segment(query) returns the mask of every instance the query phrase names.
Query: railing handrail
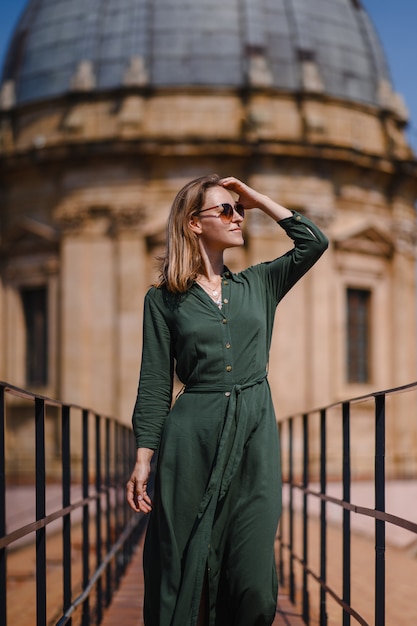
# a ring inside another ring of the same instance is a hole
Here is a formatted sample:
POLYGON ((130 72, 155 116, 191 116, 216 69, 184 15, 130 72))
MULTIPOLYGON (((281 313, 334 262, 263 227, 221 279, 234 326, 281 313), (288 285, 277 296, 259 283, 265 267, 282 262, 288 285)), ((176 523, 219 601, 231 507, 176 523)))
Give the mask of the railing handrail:
POLYGON ((0 380, 0 387, 6 392, 8 392, 17 397, 28 400, 33 400, 36 398, 45 402, 50 406, 54 406, 59 408, 68 407, 75 410, 84 410, 88 411, 92 414, 98 414, 103 418, 118 423, 122 423, 113 416, 98 412, 90 407, 86 407, 77 403, 62 401, 64 400, 59 400, 34 392, 29 391, 4 381, 0 380))
POLYGON ((384 390, 373 391, 359 396, 355 396, 351 398, 338 400, 328 404, 304 411, 299 411, 291 415, 280 419, 279 422, 284 422, 292 418, 301 417, 306 414, 319 414, 323 409, 327 411, 342 405, 345 403, 354 404, 368 400, 374 399, 381 396, 393 395, 406 392, 415 389, 417 390, 417 381, 409 383, 384 390))
POLYGON ((338 505, 345 509, 355 513, 376 519, 388 522, 403 529, 417 534, 417 523, 411 521, 401 517, 387 513, 384 513, 374 509, 353 504, 337 498, 323 494, 323 493, 306 488, 304 488, 301 484, 293 482, 292 486, 296 488, 302 493, 316 497, 323 501, 338 505))
POLYGON ((60 626, 71 622, 73 613, 78 607, 82 607, 82 624, 86 626, 91 623, 91 618, 94 614, 94 623, 99 624, 102 619, 104 607, 110 604, 113 593, 131 558, 134 547, 144 530, 144 517, 130 511, 125 499, 125 482, 135 458, 134 440, 130 427, 113 418, 77 404, 60 401, 28 391, 1 380, 0 385, 0 623, 7 626, 7 552, 19 540, 32 534, 36 535, 36 626, 46 626, 46 529, 53 522, 62 519, 63 611, 57 622, 60 626), (36 466, 36 479, 34 487, 36 496, 36 512, 34 521, 23 524, 7 533, 6 520, 6 483, 5 440, 6 414, 8 410, 17 410, 14 403, 5 404, 8 397, 15 397, 33 403, 33 417, 35 424, 34 454, 36 466), (61 419, 61 449, 60 453, 62 506, 46 514, 46 442, 45 425, 47 407, 55 407, 57 411, 56 419, 61 419), (71 515, 78 510, 82 513, 82 592, 75 599, 71 568, 71 515), (71 487, 74 483, 71 476, 73 463, 71 455, 71 419, 76 412, 81 434, 80 480, 82 488, 82 496, 75 501, 71 500, 71 487), (95 527, 95 567, 90 561, 90 527, 95 527), (94 607, 89 604, 92 590, 96 590, 94 607), (94 503, 94 512, 89 510, 94 503))

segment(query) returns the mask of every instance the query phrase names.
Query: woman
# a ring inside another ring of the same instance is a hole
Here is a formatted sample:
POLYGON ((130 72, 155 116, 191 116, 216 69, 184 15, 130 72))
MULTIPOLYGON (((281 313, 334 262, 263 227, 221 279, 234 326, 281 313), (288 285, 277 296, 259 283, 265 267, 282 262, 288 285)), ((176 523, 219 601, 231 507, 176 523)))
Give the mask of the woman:
POLYGON ((281 510, 281 485, 278 434, 266 373, 275 309, 282 297, 317 260, 328 246, 327 238, 308 219, 281 206, 233 177, 221 179, 215 175, 192 180, 175 197, 168 223, 168 244, 159 285, 151 288, 145 298, 142 365, 133 423, 137 446, 137 461, 127 485, 127 501, 136 512, 151 513, 144 549, 145 602, 144 613, 146 626, 265 626, 273 623, 276 608, 277 582, 273 542, 281 510), (259 209, 280 224, 296 245, 293 249, 270 263, 262 263, 233 275, 223 264, 224 249, 244 245, 241 227, 245 210, 259 209), (159 450, 153 503, 146 491, 153 451, 159 450), (174 366, 185 390, 171 407, 174 366), (236 204, 230 192, 239 196, 236 204))

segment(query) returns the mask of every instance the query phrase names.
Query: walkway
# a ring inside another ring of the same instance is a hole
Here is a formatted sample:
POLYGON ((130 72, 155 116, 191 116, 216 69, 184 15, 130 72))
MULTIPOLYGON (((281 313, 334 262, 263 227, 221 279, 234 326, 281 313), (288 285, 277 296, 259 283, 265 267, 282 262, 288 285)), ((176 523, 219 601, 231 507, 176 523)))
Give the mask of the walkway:
MULTIPOLYGON (((417 626, 416 582, 417 578, 417 538, 413 534, 395 533, 388 526, 387 530, 386 569, 386 626, 417 626)), ((36 597, 35 583, 36 569, 35 547, 32 542, 9 552, 7 564, 8 588, 8 625, 13 626, 33 626, 36 597)), ((366 527, 357 515, 352 514, 352 604, 370 625, 374 623, 374 569, 375 551, 373 541, 373 521, 369 518, 366 527)), ((143 589, 141 561, 142 556, 140 546, 104 618, 103 626, 141 626, 143 589)), ((62 540, 60 532, 54 532, 52 528, 47 543, 47 577, 48 623, 55 623, 62 600, 62 540)), ((336 508, 329 506, 328 545, 328 581, 334 589, 341 593, 342 525, 336 508)), ((417 484, 415 480, 387 485, 387 506, 391 513, 417 520, 417 484)), ((33 521, 33 495, 24 489, 16 488, 8 496, 9 511, 16 517, 15 524, 33 521)), ((75 595, 79 592, 82 578, 81 539, 81 527, 73 519, 72 574, 75 595)), ((294 609, 282 589, 279 601, 279 610, 274 625, 301 626, 300 608, 294 609)), ((319 523, 313 505, 309 519, 309 563, 314 571, 318 569, 319 551, 319 523)), ((319 592, 317 583, 310 579, 309 588, 311 626, 318 626, 319 592)), ((354 500, 357 504, 373 502, 371 488, 363 483, 353 487, 354 500)), ((338 626, 342 623, 340 607, 330 599, 327 606, 328 626, 338 626)), ((296 572, 296 588, 299 595, 301 584, 301 575, 296 572)), ((301 529, 298 524, 295 531, 296 542, 301 540, 301 529)), ((337 485, 330 484, 329 491, 337 490, 337 485)), ((10 531, 14 523, 10 519, 10 531)), ((48 485, 48 493, 52 491, 48 485)))
MULTIPOLYGON (((417 578, 417 543, 414 535, 387 526, 387 543, 385 555, 386 569, 386 626, 417 626, 416 582, 417 578)), ((369 624, 374 624, 374 582, 375 552, 373 536, 373 520, 369 519, 367 523, 352 513, 352 576, 351 593, 352 605, 369 624)), ((124 626, 144 626, 141 617, 142 612, 143 584, 141 565, 142 553, 139 548, 131 564, 112 605, 105 614, 103 626, 113 626, 120 623, 124 626)), ((342 527, 337 512, 330 507, 327 542, 328 554, 328 581, 339 594, 342 590, 342 527)), ((417 514, 417 496, 415 492, 417 485, 415 481, 388 486, 387 493, 390 511, 415 519, 417 514), (401 504, 396 506, 395 499, 401 504)), ((277 616, 273 626, 303 626, 300 605, 293 607, 283 589, 280 593, 277 616)), ((314 513, 309 516, 309 564, 313 571, 319 571, 319 520, 314 513)), ((319 626, 319 589, 314 580, 309 579, 310 626, 319 626)), ((343 623, 342 608, 329 597, 327 604, 327 626, 339 626, 343 623)), ((355 501, 372 502, 371 487, 361 484, 355 488, 355 501)), ((301 541, 301 531, 300 516, 296 516, 295 539, 301 541)), ((302 576, 296 565, 296 592, 300 596, 302 576)), ((352 618, 352 625, 357 622, 352 618)))
MULTIPOLYGON (((102 626, 114 626, 117 624, 123 624, 123 626, 143 626, 142 614, 143 602, 142 548, 141 544, 129 566, 118 590, 115 594, 111 605, 104 615, 102 626)), ((303 626, 304 624, 297 611, 284 593, 281 593, 278 602, 277 615, 272 626, 303 626)))

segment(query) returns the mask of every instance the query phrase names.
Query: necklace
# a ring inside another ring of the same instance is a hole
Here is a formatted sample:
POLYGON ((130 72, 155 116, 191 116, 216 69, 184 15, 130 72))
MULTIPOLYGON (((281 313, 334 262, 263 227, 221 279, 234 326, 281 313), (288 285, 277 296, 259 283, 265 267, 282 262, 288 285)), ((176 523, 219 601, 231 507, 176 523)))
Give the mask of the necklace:
POLYGON ((222 308, 221 291, 221 277, 219 277, 219 284, 213 289, 208 281, 206 285, 200 280, 196 281, 212 299, 220 310, 222 308))

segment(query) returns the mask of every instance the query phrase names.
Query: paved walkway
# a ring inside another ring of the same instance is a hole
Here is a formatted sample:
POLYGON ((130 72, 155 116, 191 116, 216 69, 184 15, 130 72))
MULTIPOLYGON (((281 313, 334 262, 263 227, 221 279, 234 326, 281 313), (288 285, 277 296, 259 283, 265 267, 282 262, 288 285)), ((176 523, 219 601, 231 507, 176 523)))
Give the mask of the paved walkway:
MULTIPOLYGON (((417 626, 416 584, 417 578, 417 537, 410 533, 396 533, 387 524, 387 544, 385 556, 386 570, 386 617, 385 626, 417 626)), ((374 624, 374 572, 375 552, 373 539, 374 523, 369 517, 366 521, 352 512, 352 576, 351 593, 352 605, 368 624, 374 624)), ((36 597, 35 582, 36 561, 34 544, 30 543, 10 552, 7 559, 8 593, 8 626, 33 626, 36 597)), ((131 563, 111 606, 105 613, 103 626, 141 626, 141 621, 143 591, 142 584, 141 554, 140 547, 131 563)), ((59 615, 59 608, 62 602, 62 543, 60 534, 48 528, 47 555, 47 579, 48 623, 55 623, 54 618, 59 615)), ((340 596, 342 587, 342 540, 340 512, 336 507, 329 507, 329 517, 327 542, 328 554, 328 582, 340 596)), ((401 515, 413 521, 417 521, 417 504, 416 481, 405 483, 387 484, 387 509, 391 513, 401 515), (394 499, 400 504, 394 506, 394 499)), ((17 488, 8 494, 9 529, 33 520, 33 494, 17 488)), ((294 610, 282 588, 279 600, 279 611, 274 625, 301 626, 300 603, 294 610)), ((317 573, 319 565, 319 524, 313 505, 309 517, 309 566, 317 573)), ((72 554, 73 558, 72 570, 74 595, 80 592, 81 585, 81 548, 80 527, 74 518, 72 554)), ((310 621, 311 626, 318 626, 319 604, 319 586, 311 577, 309 581, 310 621)), ((356 487, 354 503, 373 506, 373 497, 370 486, 362 483, 356 487)), ((340 626, 342 622, 342 609, 329 597, 327 604, 328 626, 340 626)), ((296 581, 297 601, 301 593, 302 574, 296 568, 296 581)), ((294 539, 301 546, 301 529, 298 519, 294 539)), ((55 506, 51 493, 50 511, 55 506)), ((339 490, 338 485, 332 485, 329 489, 339 490)), ((73 620, 74 626, 78 625, 78 616, 73 620)))
MULTIPOLYGON (((417 626, 416 582, 417 578, 417 537, 411 533, 386 524, 387 544, 385 554, 386 588, 386 603, 385 626, 417 626)), ((351 605, 370 626, 374 624, 375 605, 374 590, 375 568, 374 520, 351 513, 352 532, 351 541, 351 605)), ((117 596, 105 616, 104 626, 112 626, 120 621, 125 626, 142 626, 141 617, 143 592, 141 564, 142 554, 138 551, 117 596), (133 621, 129 621, 127 614, 133 605, 133 621)), ((342 596, 342 533, 341 512, 338 507, 328 506, 327 544, 328 559, 327 566, 327 577, 329 585, 338 595, 342 596)), ((417 517, 417 481, 412 481, 387 483, 387 510, 391 513, 416 521, 417 517)), ((301 568, 296 566, 295 571, 297 606, 290 604, 285 588, 280 590, 277 616, 273 626, 299 626, 303 624, 301 617, 301 594, 302 577, 301 568)), ((316 509, 313 504, 310 508, 308 532, 309 540, 309 566, 313 572, 319 572, 320 555, 319 550, 320 527, 316 509)), ((320 603, 320 588, 311 576, 308 585, 308 593, 310 608, 310 626, 319 625, 320 603)), ((352 501, 359 505, 373 506, 373 485, 369 483, 359 483, 352 486, 352 501)), ((342 608, 328 595, 326 608, 327 616, 327 626, 340 626, 343 622, 342 608)), ((295 541, 300 556, 302 532, 300 516, 296 516, 295 541)), ((339 484, 329 485, 328 492, 338 497, 339 484)), ((358 622, 352 617, 352 624, 358 622)))
MULTIPOLYGON (((135 555, 130 564, 119 588, 115 594, 112 604, 106 612, 101 626, 114 626, 120 624, 124 626, 143 626, 142 612, 143 606, 143 586, 142 563, 142 545, 140 545, 137 550, 135 555)), ((272 626, 303 626, 303 622, 297 609, 293 606, 284 592, 281 592, 279 597, 277 611, 277 615, 272 626)))

